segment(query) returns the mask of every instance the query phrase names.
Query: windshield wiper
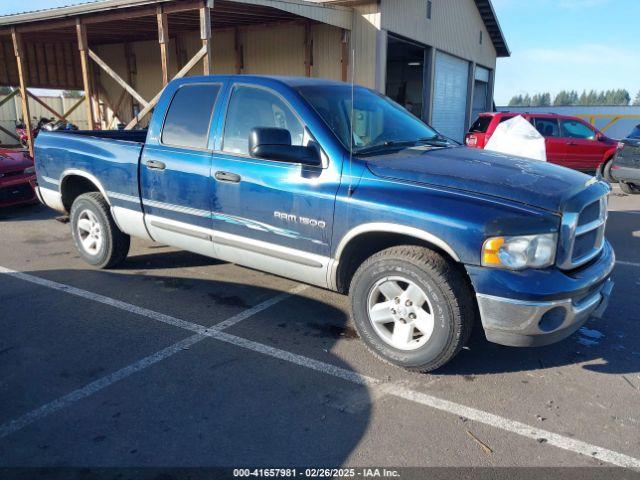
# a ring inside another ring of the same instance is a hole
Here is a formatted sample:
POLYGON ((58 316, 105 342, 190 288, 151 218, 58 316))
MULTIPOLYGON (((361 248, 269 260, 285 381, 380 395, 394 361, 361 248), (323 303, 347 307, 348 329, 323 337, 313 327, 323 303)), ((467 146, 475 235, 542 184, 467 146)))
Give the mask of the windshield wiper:
POLYGON ((448 139, 438 134, 432 137, 420 138, 415 140, 401 141, 396 141, 390 140, 383 143, 365 147, 355 150, 355 153, 359 155, 367 155, 385 151, 389 149, 403 148, 412 147, 417 145, 426 143, 426 144, 440 147, 449 145, 448 139))

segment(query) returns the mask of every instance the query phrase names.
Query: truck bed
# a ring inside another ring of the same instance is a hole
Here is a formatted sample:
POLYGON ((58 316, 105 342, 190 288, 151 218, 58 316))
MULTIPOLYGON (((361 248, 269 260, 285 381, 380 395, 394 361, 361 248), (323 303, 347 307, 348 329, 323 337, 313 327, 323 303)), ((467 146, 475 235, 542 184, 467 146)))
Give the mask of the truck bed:
POLYGON ((88 130, 66 131, 62 131, 50 132, 56 134, 68 134, 86 136, 105 139, 127 141, 139 143, 144 143, 146 139, 147 133, 147 129, 142 129, 140 130, 88 130))

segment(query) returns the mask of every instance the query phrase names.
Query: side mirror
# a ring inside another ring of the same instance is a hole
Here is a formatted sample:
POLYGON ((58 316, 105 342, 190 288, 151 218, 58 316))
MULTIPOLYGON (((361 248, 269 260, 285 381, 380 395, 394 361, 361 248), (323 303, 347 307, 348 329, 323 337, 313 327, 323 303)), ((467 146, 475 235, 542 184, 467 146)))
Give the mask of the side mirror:
POLYGON ((608 139, 609 138, 602 134, 597 134, 596 136, 596 140, 602 142, 606 142, 608 139))
POLYGON ((313 146, 295 146, 291 144, 291 136, 289 131, 285 129, 260 127, 252 130, 249 137, 249 151, 252 157, 260 158, 268 160, 293 163, 298 163, 311 166, 321 166, 321 161, 320 154, 317 148, 313 146))

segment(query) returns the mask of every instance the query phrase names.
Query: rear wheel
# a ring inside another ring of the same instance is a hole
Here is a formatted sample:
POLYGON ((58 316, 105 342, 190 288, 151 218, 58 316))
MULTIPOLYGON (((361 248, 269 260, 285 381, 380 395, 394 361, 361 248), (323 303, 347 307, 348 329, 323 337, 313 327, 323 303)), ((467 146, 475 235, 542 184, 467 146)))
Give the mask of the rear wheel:
POLYGON ((435 370, 451 360, 460 350, 469 337, 474 321, 474 311, 471 292, 464 277, 438 253, 422 247, 412 246, 391 247, 374 255, 364 262, 353 277, 350 290, 352 314, 355 325, 361 337, 369 349, 384 360, 407 369, 423 372, 435 370))
POLYGON ((130 245, 130 237, 119 230, 112 218, 108 204, 102 195, 97 192, 91 192, 79 196, 73 203, 70 214, 70 221, 76 248, 86 262, 99 268, 105 269, 113 267, 122 262, 127 256, 130 245))
POLYGON ((620 180, 619 185, 622 191, 627 194, 640 194, 640 185, 632 184, 634 183, 628 183, 620 180))

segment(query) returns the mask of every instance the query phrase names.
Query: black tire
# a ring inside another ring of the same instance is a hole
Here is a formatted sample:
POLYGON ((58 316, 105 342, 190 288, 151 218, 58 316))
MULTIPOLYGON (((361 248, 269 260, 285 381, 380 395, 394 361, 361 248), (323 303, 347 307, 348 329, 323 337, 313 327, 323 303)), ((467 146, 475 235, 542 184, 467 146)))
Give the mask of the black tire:
POLYGON ((619 185, 623 193, 628 194, 640 194, 640 186, 630 183, 622 181, 621 182, 620 180, 619 185))
POLYGON ((609 183, 617 183, 617 180, 614 179, 611 173, 612 164, 614 159, 610 158, 612 159, 607 160, 604 164, 600 166, 600 172, 605 181, 609 183))
POLYGON ((71 208, 70 217, 70 223, 75 244, 78 251, 86 262, 96 267, 103 269, 112 268, 124 261, 128 254, 130 246, 130 237, 119 230, 111 215, 109 206, 103 196, 97 192, 90 192, 77 197, 71 208), (81 217, 92 213, 99 226, 101 238, 101 245, 94 254, 88 251, 82 244, 81 234, 78 227, 78 222, 81 217))
POLYGON ((462 348, 470 336, 475 321, 476 311, 472 292, 467 280, 457 268, 436 252, 419 246, 397 246, 382 251, 367 259, 357 270, 351 282, 350 290, 351 312, 356 329, 370 351, 385 361, 412 371, 425 372, 436 370, 451 360, 462 348), (395 348, 384 340, 381 335, 377 333, 369 316, 369 296, 379 282, 388 277, 404 277, 422 289, 432 307, 434 319, 433 331, 424 344, 415 350, 407 350, 395 348))

